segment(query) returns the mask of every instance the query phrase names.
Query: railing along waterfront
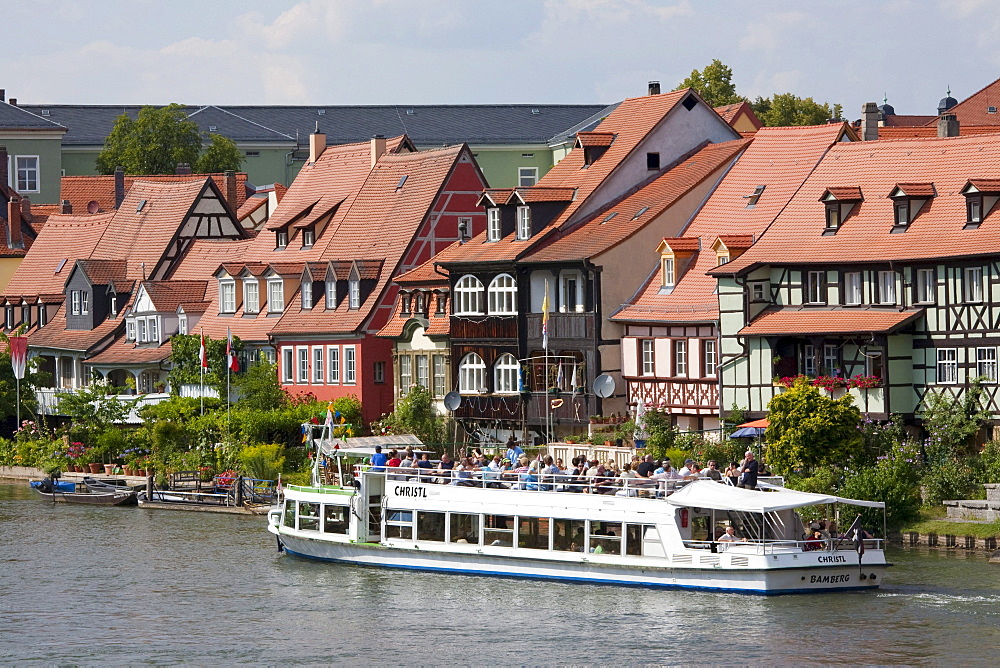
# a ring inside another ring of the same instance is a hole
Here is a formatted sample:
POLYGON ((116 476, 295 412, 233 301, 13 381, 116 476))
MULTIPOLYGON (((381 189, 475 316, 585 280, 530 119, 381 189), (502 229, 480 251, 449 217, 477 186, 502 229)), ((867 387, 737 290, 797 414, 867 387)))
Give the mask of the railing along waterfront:
MULTIPOLYGON (((714 553, 727 551, 768 555, 790 552, 796 552, 835 553, 845 551, 855 552, 857 547, 849 538, 831 538, 819 540, 789 540, 748 538, 729 541, 719 540, 684 540, 684 546, 693 549, 703 549, 714 553)), ((884 539, 864 539, 863 543, 866 550, 881 550, 884 546, 884 539)))

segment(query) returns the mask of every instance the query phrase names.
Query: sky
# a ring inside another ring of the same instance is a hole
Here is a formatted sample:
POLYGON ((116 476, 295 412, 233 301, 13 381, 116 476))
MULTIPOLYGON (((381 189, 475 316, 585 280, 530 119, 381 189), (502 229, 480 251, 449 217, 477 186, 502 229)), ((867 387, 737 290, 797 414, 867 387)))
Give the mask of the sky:
POLYGON ((659 80, 665 92, 717 57, 732 68, 738 93, 751 98, 785 92, 843 105, 846 118, 858 119, 863 102, 888 100, 899 114, 933 114, 948 89, 960 101, 1000 76, 1000 0, 852 0, 822 3, 797 0, 327 0, 0 0, 0 87, 23 104, 243 104, 292 105, 565 103, 597 105, 645 94, 648 80, 659 80))

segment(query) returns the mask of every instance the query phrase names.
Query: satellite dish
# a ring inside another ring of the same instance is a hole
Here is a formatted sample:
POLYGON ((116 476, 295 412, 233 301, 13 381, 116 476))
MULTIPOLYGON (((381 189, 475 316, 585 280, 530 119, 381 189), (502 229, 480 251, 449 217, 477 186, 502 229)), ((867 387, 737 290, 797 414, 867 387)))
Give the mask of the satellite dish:
POLYGON ((616 386, 614 378, 607 374, 600 374, 594 381, 592 388, 595 395, 601 398, 607 398, 613 396, 616 386))
POLYGON ((462 400, 461 395, 455 391, 451 391, 446 394, 443 400, 445 408, 450 411, 455 411, 460 407, 462 400))
POLYGON ((95 200, 91 200, 87 205, 87 212, 90 214, 95 214, 99 212, 100 208, 100 204, 95 200))

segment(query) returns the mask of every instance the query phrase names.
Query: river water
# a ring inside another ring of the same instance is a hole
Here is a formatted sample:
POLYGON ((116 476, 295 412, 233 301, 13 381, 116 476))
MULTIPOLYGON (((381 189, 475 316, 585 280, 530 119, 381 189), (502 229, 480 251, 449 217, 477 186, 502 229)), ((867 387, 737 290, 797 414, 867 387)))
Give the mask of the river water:
POLYGON ((816 663, 993 665, 1000 642, 1000 567, 980 558, 959 559, 929 552, 893 551, 893 563, 880 592, 770 597, 627 588, 398 571, 308 562, 278 553, 272 536, 265 531, 266 518, 143 509, 53 505, 36 498, 25 484, 0 484, 0 663, 79 664, 115 663, 258 664, 791 664, 816 663))

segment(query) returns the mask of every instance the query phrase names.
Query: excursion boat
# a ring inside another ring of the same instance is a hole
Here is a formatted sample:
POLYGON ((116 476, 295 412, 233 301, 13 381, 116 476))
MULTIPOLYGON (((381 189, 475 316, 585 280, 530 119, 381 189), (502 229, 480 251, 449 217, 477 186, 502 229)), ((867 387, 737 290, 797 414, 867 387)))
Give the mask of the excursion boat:
POLYGON ((803 523, 797 511, 813 506, 833 504, 835 514, 842 504, 884 509, 884 504, 776 488, 761 490, 740 489, 707 479, 678 484, 675 490, 663 486, 624 488, 611 495, 588 492, 579 480, 545 476, 535 483, 494 477, 448 480, 417 469, 377 470, 359 463, 372 449, 348 447, 330 449, 319 446, 312 486, 285 486, 283 503, 269 512, 269 530, 286 553, 315 560, 407 569, 637 586, 699 589, 761 594, 810 593, 879 588, 886 568, 883 539, 846 539, 802 540, 803 523), (719 540, 719 532, 734 526, 737 540, 719 540), (324 452, 331 457, 325 471, 318 466, 324 452))

